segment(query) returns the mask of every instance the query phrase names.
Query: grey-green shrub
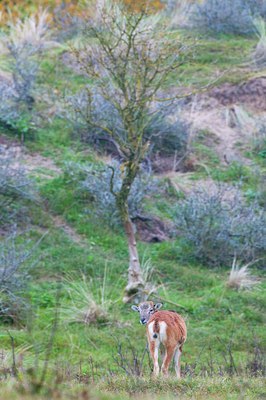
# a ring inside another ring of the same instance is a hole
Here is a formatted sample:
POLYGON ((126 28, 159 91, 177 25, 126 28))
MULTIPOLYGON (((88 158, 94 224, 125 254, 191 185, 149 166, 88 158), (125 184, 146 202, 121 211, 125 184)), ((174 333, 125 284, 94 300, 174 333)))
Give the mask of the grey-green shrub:
MULTIPOLYGON (((65 115, 70 121, 74 128, 75 132, 79 131, 82 139, 99 151, 105 151, 121 159, 123 158, 115 141, 107 132, 95 126, 88 126, 86 116, 89 112, 93 114, 94 121, 101 121, 101 125, 111 130, 115 126, 116 132, 121 138, 126 137, 127 133, 120 116, 116 108, 111 103, 106 101, 103 97, 96 93, 90 98, 87 90, 84 89, 72 96, 67 96, 67 101, 70 107, 69 112, 65 115)), ((189 137, 190 128, 189 124, 182 119, 180 114, 176 111, 177 105, 165 104, 167 105, 157 105, 156 112, 150 109, 150 115, 147 119, 146 127, 144 131, 144 138, 150 141, 150 147, 146 159, 146 164, 152 164, 152 160, 155 155, 168 156, 176 154, 177 158, 183 156, 187 149, 189 137)))
POLYGON ((249 34, 254 32, 253 20, 254 16, 266 16, 266 6, 264 1, 258 0, 204 0, 204 2, 199 4, 195 4, 191 13, 191 22, 194 27, 207 31, 218 33, 245 34, 249 34))
POLYGON ((14 163, 15 155, 14 153, 0 147, 0 207, 1 211, 0 216, 0 226, 4 226, 11 225, 14 221, 18 222, 22 206, 26 206, 28 201, 32 201, 36 199, 36 193, 33 181, 29 179, 24 168, 17 163, 14 163))
MULTIPOLYGON (((110 226, 119 225, 121 221, 120 220, 115 201, 115 197, 110 190, 110 181, 113 174, 113 189, 115 192, 119 190, 122 182, 121 176, 122 172, 122 167, 120 163, 114 160, 110 166, 106 165, 96 167, 95 163, 88 164, 67 163, 65 167, 65 175, 68 182, 72 182, 79 191, 87 193, 91 200, 91 205, 94 207, 87 208, 84 210, 87 214, 100 215, 110 226)), ((153 191, 157 185, 148 173, 140 172, 133 183, 128 201, 129 212, 131 218, 135 218, 143 213, 144 201, 145 196, 153 191)))
POLYGON ((5 34, 0 36, 1 57, 5 60, 11 75, 3 79, 0 76, 0 123, 5 124, 10 127, 17 129, 23 133, 30 129, 30 123, 33 116, 32 111, 36 101, 36 83, 42 60, 41 57, 45 49, 54 46, 54 42, 50 41, 50 34, 47 23, 48 15, 46 11, 39 11, 37 15, 32 15, 22 20, 18 19, 14 22, 9 22, 9 28, 5 34))
POLYGON ((15 229, 5 240, 0 243, 0 320, 7 322, 21 322, 28 308, 28 303, 26 299, 26 291, 30 279, 29 270, 35 265, 36 261, 32 261, 33 255, 39 242, 35 244, 17 233, 15 229))
POLYGON ((188 145, 190 129, 189 123, 182 119, 181 114, 177 112, 177 106, 172 107, 169 105, 164 106, 160 105, 155 116, 152 117, 146 127, 145 134, 148 138, 152 138, 152 143, 150 151, 150 156, 151 158, 157 153, 163 156, 173 155, 175 152, 179 157, 183 156, 187 149, 188 145))
POLYGON ((233 190, 227 186, 219 186, 207 190, 202 189, 195 191, 188 195, 185 199, 178 202, 173 211, 173 219, 178 233, 190 247, 191 255, 201 262, 213 266, 230 266, 234 257, 246 263, 265 255, 266 247, 266 217, 265 212, 256 201, 249 204, 245 203, 238 188, 233 190))

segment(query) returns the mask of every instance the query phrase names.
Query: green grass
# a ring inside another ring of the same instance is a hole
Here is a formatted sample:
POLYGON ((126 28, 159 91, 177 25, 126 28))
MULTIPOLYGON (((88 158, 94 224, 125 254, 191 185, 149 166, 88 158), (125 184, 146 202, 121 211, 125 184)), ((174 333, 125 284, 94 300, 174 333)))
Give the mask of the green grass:
MULTIPOLYGON (((107 373, 103 366, 108 365, 116 369, 112 357, 115 351, 117 338, 123 342, 131 341, 140 352, 145 346, 145 338, 144 329, 139 324, 137 315, 131 312, 129 306, 123 304, 121 300, 126 279, 127 259, 126 244, 122 236, 97 227, 97 223, 83 221, 86 231, 82 227, 82 219, 71 219, 72 226, 82 231, 86 238, 85 247, 74 244, 61 229, 51 228, 49 233, 43 240, 38 250, 40 260, 33 272, 33 280, 29 294, 35 314, 32 336, 27 335, 27 331, 12 329, 12 333, 16 339, 16 345, 31 345, 33 339, 44 346, 43 328, 49 334, 55 311, 56 293, 60 293, 60 304, 63 308, 69 306, 69 299, 67 293, 67 283, 63 279, 70 276, 74 282, 78 282, 83 274, 101 282, 106 265, 108 269, 107 289, 111 289, 110 299, 115 302, 111 312, 117 321, 107 325, 89 326, 78 324, 68 324, 61 319, 52 352, 52 360, 71 358, 73 364, 78 364, 80 359, 91 357, 102 364, 101 371, 107 373), (129 324, 125 329, 123 323, 129 324)), ((192 265, 183 265, 178 262, 178 250, 173 243, 164 243, 151 246, 142 244, 140 251, 146 258, 150 257, 155 267, 154 281, 158 284, 163 284, 160 295, 166 298, 165 307, 172 308, 171 304, 167 304, 167 299, 183 305, 186 311, 178 310, 186 316, 189 329, 189 336, 182 362, 195 363, 203 347, 212 347, 218 358, 222 358, 223 347, 231 341, 237 362, 243 361, 247 354, 247 346, 253 348, 254 335, 262 345, 264 339, 263 316, 263 307, 264 295, 262 288, 253 292, 237 292, 226 288, 227 271, 219 270, 209 270, 204 267, 192 265)), ((4 348, 9 349, 9 338, 5 332, 4 348)), ((38 232, 32 231, 32 237, 39 236, 38 232)))
MULTIPOLYGON (((227 82, 232 83, 238 83, 247 78, 250 73, 244 66, 249 63, 251 53, 257 42, 256 38, 230 35, 222 35, 215 38, 199 35, 192 31, 189 40, 196 41, 195 47, 193 51, 193 57, 186 63, 181 66, 178 71, 178 76, 174 72, 168 84, 176 84, 177 80, 183 85, 205 85, 209 83, 215 78, 217 78, 217 71, 220 75, 219 84, 227 82)), ((176 32, 176 33, 179 38, 179 32, 176 32)))
POLYGON ((213 168, 210 174, 213 179, 218 181, 225 182, 234 182, 251 183, 255 181, 256 179, 250 168, 238 162, 232 162, 231 164, 226 167, 222 168, 213 168))
POLYGON ((220 163, 219 157, 216 154, 214 149, 201 143, 195 143, 193 146, 193 152, 198 160, 199 160, 199 164, 205 165, 204 166, 203 168, 217 168, 217 167, 220 163))
POLYGON ((223 379, 213 378, 201 378, 192 379, 184 379, 180 382, 173 379, 159 380, 121 378, 123 379, 110 379, 108 383, 103 383, 97 389, 86 384, 79 383, 70 386, 60 385, 58 389, 54 390, 51 388, 38 395, 34 394, 27 394, 22 390, 15 390, 14 386, 2 388, 2 399, 21 400, 45 399, 48 397, 51 399, 73 399, 82 400, 86 399, 103 400, 109 399, 114 400, 145 399, 143 400, 172 400, 177 398, 184 399, 197 399, 202 400, 207 399, 228 399, 237 400, 241 398, 250 399, 257 399, 265 397, 265 388, 263 379, 259 378, 255 378, 251 379, 247 377, 230 379, 229 377, 223 377, 223 379))
MULTIPOLYGON (((133 342, 140 351, 145 345, 144 330, 138 323, 137 316, 130 312, 130 307, 121 303, 127 272, 127 245, 119 229, 112 230, 105 225, 98 223, 98 217, 94 217, 93 213, 84 214, 84 208, 93 209, 93 205, 78 193, 72 183, 67 181, 66 176, 62 175, 60 177, 44 182, 41 188, 42 197, 48 201, 50 212, 61 215, 71 227, 85 239, 83 245, 73 244, 64 232, 53 227, 41 244, 40 251, 42 257, 39 269, 34 272, 35 282, 32 287, 32 302, 37 302, 41 321, 47 317, 47 312, 52 319, 53 307, 49 306, 56 291, 55 279, 70 275, 74 281, 78 282, 82 273, 94 279, 102 279, 106 264, 108 268, 108 285, 114 288, 110 299, 116 302, 111 312, 121 324, 128 322, 131 326, 125 332, 115 324, 92 327, 70 324, 65 335, 63 325, 55 344, 59 346, 58 352, 64 357, 68 357, 70 351, 73 362, 78 363, 80 355, 84 350, 89 355, 105 364, 112 364, 112 358, 116 344, 114 338, 118 338, 123 342, 128 340, 133 342), (46 287, 51 295, 45 294, 44 299, 36 299, 36 292, 43 292, 44 285, 49 276, 54 285, 53 289, 49 288, 49 279, 46 287), (64 344, 71 338, 71 348, 67 349, 64 344), (142 338, 135 344, 134 337, 142 338), (88 341, 92 344, 87 348, 88 341)), ((184 358, 187 363, 195 363, 203 347, 212 347, 218 358, 222 357, 223 348, 231 341, 237 362, 243 362, 247 355, 247 346, 253 346, 254 335, 261 344, 264 340, 263 327, 263 308, 264 294, 260 289, 253 292, 237 292, 226 288, 227 270, 218 269, 210 270, 203 266, 192 264, 182 264, 182 249, 177 242, 172 241, 154 245, 140 244, 140 256, 151 259, 155 269, 154 279, 157 284, 163 285, 159 294, 166 299, 165 307, 172 308, 167 299, 184 306, 185 311, 179 309, 187 318, 189 326, 189 337, 184 358)), ((68 299, 63 296, 62 301, 65 307, 68 303, 68 299)), ((65 293, 65 289, 61 289, 61 293, 65 293)))

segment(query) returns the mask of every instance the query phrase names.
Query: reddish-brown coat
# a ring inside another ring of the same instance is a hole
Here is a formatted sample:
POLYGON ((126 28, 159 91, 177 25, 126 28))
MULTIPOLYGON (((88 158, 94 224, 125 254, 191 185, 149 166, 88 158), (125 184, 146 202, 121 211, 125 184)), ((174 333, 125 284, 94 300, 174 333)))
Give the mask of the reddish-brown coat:
MULTIPOLYGON (((147 335, 149 343, 150 352, 154 362, 154 366, 158 364, 157 356, 155 354, 155 340, 150 339, 149 330, 149 325, 154 322, 153 328, 153 332, 159 335, 160 331, 160 322, 165 322, 166 326, 166 340, 163 344, 165 348, 165 356, 163 361, 162 370, 163 374, 168 374, 169 365, 176 352, 179 352, 175 361, 176 367, 176 372, 178 377, 180 377, 180 356, 182 351, 182 347, 185 341, 186 341, 187 333, 186 325, 184 320, 178 313, 171 311, 156 311, 150 318, 147 324, 147 335)), ((154 371, 157 376, 158 371, 158 367, 154 371)))
POLYGON ((187 335, 187 331, 185 322, 183 318, 177 313, 172 311, 168 311, 162 310, 163 311, 158 311, 153 314, 149 320, 146 326, 147 332, 148 334, 148 328, 151 323, 154 322, 154 327, 153 329, 155 333, 159 333, 160 327, 158 323, 162 321, 166 323, 167 327, 166 331, 168 343, 176 346, 178 343, 181 345, 185 342, 187 335))

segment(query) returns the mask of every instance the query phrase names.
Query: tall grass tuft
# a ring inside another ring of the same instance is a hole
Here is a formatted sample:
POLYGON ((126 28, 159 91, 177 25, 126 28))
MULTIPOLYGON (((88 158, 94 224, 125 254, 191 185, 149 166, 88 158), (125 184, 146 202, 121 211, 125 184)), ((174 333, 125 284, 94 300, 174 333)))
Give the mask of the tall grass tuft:
POLYGON ((108 277, 107 269, 105 266, 104 274, 102 278, 102 282, 93 278, 88 279, 83 275, 81 280, 77 281, 73 281, 73 277, 66 280, 66 287, 70 300, 70 304, 65 306, 62 311, 62 316, 67 323, 80 323, 88 325, 93 324, 104 324, 109 322, 112 320, 111 307, 118 301, 113 299, 113 294, 114 286, 108 277))
POLYGON ((156 296, 157 293, 159 288, 164 287, 162 286, 164 285, 155 283, 154 276, 156 271, 154 266, 150 258, 146 259, 143 257, 141 264, 142 273, 144 289, 143 287, 143 300, 147 300, 148 299, 152 296, 156 296))
POLYGON ((13 44, 13 46, 21 46, 21 43, 31 43, 36 46, 47 46, 50 38, 50 34, 48 28, 48 14, 46 10, 41 10, 36 14, 34 14, 23 20, 19 19, 15 21, 10 20, 9 25, 10 29, 9 42, 13 44))
POLYGON ((254 25, 259 41, 257 45, 255 50, 254 55, 255 62, 258 67, 263 68, 266 66, 266 21, 262 18, 258 18, 254 20, 254 25))
POLYGON ((250 263, 243 265, 245 266, 240 267, 238 263, 236 257, 235 257, 233 261, 232 266, 228 280, 227 285, 230 289, 231 288, 239 290, 249 290, 251 289, 260 282, 258 278, 252 276, 248 268, 255 262, 251 263, 250 263))

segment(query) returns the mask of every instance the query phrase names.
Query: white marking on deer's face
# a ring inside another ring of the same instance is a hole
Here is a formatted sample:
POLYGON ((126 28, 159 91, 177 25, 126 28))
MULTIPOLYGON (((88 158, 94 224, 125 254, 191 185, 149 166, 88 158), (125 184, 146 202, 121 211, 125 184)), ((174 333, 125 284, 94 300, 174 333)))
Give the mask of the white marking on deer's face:
POLYGON ((132 310, 137 311, 140 313, 140 323, 144 325, 146 325, 148 322, 152 314, 159 309, 162 305, 161 303, 157 303, 155 306, 152 301, 148 301, 146 302, 140 303, 138 307, 136 306, 132 306, 132 310))

